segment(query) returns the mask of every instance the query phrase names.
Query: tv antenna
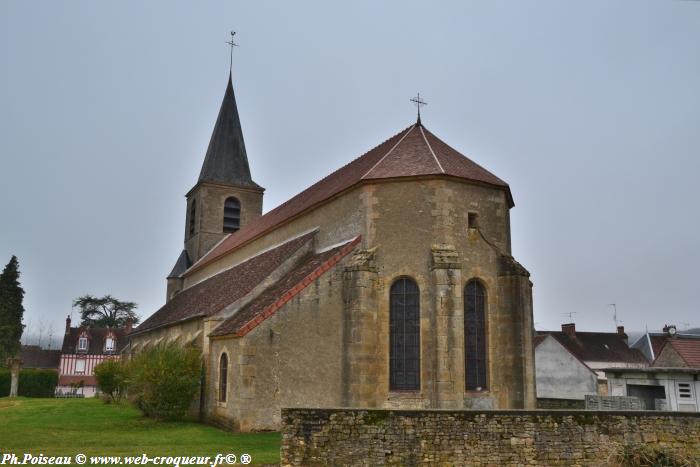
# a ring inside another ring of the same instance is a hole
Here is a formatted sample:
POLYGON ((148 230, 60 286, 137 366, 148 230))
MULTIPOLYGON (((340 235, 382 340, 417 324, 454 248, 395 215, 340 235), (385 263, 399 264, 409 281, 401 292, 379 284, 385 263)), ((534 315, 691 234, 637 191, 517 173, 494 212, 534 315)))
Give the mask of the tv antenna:
POLYGON ((568 312, 566 313, 562 313, 563 316, 568 316, 569 318, 569 322, 573 322, 573 316, 574 314, 578 314, 578 312, 568 312))
POLYGON ((616 328, 619 324, 619 322, 617 318, 617 311, 615 302, 607 305, 613 308, 613 317, 615 324, 616 328))

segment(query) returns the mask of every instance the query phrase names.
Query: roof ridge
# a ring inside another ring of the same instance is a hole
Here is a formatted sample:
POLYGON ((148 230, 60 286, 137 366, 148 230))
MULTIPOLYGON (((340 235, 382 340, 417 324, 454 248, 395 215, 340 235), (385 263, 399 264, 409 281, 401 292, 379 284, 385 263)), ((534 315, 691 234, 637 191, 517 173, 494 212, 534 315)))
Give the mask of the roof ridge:
POLYGON ((421 134, 426 144, 434 158, 440 169, 444 175, 445 171, 427 139, 423 130, 423 125, 420 125, 419 128, 421 132, 421 134))
POLYGON ((410 133, 416 126, 414 123, 405 133, 393 147, 376 163, 363 175, 360 178, 360 180, 364 179, 371 172, 389 156, 394 150, 410 133))

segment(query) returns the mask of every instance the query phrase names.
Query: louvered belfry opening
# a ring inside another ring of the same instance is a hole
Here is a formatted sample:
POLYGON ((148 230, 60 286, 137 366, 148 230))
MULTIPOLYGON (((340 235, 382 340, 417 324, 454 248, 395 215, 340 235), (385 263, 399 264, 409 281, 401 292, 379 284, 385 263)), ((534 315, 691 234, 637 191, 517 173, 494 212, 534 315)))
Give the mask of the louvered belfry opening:
POLYGON ((228 360, 227 353, 223 353, 220 358, 219 377, 219 402, 226 402, 227 398, 227 382, 228 360))
POLYGON ((190 237, 194 235, 195 233, 195 229, 196 225, 195 221, 196 211, 196 200, 192 199, 190 208, 189 229, 189 235, 190 237))
POLYGON ((466 389, 472 391, 479 391, 487 389, 487 370, 485 328, 485 312, 486 294, 483 285, 475 279, 465 285, 464 302, 464 324, 465 346, 465 380, 466 389))
POLYGON ((225 200, 224 208, 223 229, 224 233, 230 233, 239 230, 240 226, 240 203, 238 199, 234 197, 230 197, 225 200))
POLYGON ((418 285, 409 278, 401 278, 392 285, 390 292, 390 390, 420 390, 420 297, 418 285))

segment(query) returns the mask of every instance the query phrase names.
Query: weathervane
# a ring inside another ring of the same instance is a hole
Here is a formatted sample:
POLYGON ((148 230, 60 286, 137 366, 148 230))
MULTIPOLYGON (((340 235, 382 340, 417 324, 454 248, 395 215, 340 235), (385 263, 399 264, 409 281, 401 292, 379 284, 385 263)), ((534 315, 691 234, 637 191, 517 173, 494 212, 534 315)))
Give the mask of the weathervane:
POLYGON ((232 72, 232 60, 233 48, 239 45, 234 42, 234 37, 236 33, 235 31, 230 31, 231 39, 232 40, 225 42, 230 45, 230 72, 232 72))
POLYGON ((427 102, 423 101, 420 97, 420 93, 418 93, 416 97, 410 99, 410 101, 416 104, 418 110, 417 117, 417 122, 420 126, 421 122, 420 113, 420 109, 422 105, 427 105, 427 102))

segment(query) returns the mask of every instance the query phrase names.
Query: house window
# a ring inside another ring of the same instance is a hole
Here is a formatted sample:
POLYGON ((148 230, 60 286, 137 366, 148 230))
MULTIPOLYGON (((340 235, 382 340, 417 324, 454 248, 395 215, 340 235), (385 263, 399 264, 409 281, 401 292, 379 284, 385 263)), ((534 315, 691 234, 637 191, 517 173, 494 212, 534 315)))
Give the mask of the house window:
POLYGON ((224 208, 223 229, 223 233, 230 233, 239 230, 240 226, 240 203, 238 199, 234 197, 230 197, 225 200, 224 208))
POLYGON ((390 289, 390 390, 420 390, 420 331, 419 290, 417 284, 408 278, 403 278, 396 281, 390 289))
POLYGON ((190 237, 194 235, 195 231, 195 227, 196 205, 196 200, 192 199, 190 208, 189 229, 189 235, 190 237))
POLYGON ((485 332, 485 308, 486 296, 484 287, 480 282, 473 280, 465 285, 464 300, 464 328, 465 350, 465 388, 470 391, 479 391, 487 389, 487 366, 485 332))
POLYGON ((470 229, 474 229, 478 228, 478 214, 474 212, 469 212, 468 215, 468 228, 470 229))
POLYGON ((76 359, 75 372, 77 374, 83 374, 85 373, 86 361, 85 359, 78 359, 77 361, 76 359))
POLYGON ((113 337, 107 337, 105 341, 105 351, 114 351, 115 349, 115 341, 113 337))
POLYGON ((228 359, 227 354, 223 353, 220 358, 219 373, 219 402, 226 402, 227 398, 227 381, 228 359))
POLYGON ((88 345, 88 341, 87 337, 80 337, 78 341, 78 350, 81 351, 87 351, 88 345))

